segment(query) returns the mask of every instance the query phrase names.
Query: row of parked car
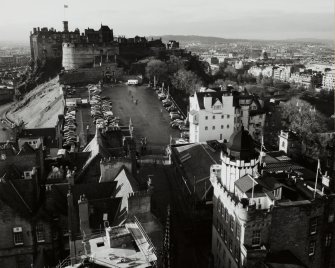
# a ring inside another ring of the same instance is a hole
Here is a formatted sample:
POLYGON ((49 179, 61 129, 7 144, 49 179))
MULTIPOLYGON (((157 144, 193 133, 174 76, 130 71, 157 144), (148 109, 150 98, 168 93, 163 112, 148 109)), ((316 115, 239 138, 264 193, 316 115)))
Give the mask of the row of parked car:
POLYGON ((106 127, 114 128, 115 127, 119 127, 119 121, 120 121, 119 117, 115 117, 113 114, 112 109, 112 102, 111 102, 109 97, 101 97, 101 90, 99 86, 97 86, 89 88, 90 92, 91 100, 90 99, 91 109, 91 116, 93 117, 93 121, 96 123, 97 127, 105 128, 106 127))
POLYGON ((69 147, 71 147, 71 145, 76 143, 78 142, 78 138, 76 132, 76 125, 77 127, 76 118, 76 112, 75 107, 68 106, 67 109, 65 116, 65 120, 63 130, 63 146, 64 148, 69 147))
POLYGON ((181 138, 185 140, 185 142, 187 142, 189 138, 189 133, 188 122, 184 122, 186 121, 185 119, 178 109, 174 104, 172 100, 164 93, 162 89, 157 89, 156 92, 158 97, 162 102, 163 106, 169 114, 171 120, 170 125, 173 128, 179 129, 181 132, 181 138))

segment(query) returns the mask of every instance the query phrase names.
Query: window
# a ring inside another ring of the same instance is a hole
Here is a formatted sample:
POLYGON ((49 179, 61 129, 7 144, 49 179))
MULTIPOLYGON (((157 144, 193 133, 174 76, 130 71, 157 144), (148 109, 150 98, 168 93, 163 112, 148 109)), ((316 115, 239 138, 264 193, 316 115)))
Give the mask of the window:
POLYGON ((236 237, 239 241, 240 238, 241 232, 241 227, 237 222, 236 227, 236 237))
POLYGON ((332 235, 333 234, 329 233, 326 235, 325 242, 325 246, 328 247, 331 245, 332 235))
POLYGON ((255 230, 254 232, 253 230, 252 237, 252 246, 259 246, 260 244, 260 239, 261 237, 260 230, 255 230))
POLYGON ((285 147, 285 142, 283 140, 282 145, 282 147, 285 147))
POLYGON ((38 223, 36 227, 36 232, 37 242, 44 242, 45 240, 44 225, 42 223, 38 223))
POLYGON ((221 115, 221 119, 224 119, 224 115, 221 115))
POLYGON ((311 219, 310 222, 310 234, 312 235, 316 234, 317 230, 317 217, 315 217, 311 219))
POLYGON ((53 240, 57 240, 58 238, 58 233, 55 229, 54 232, 52 234, 52 238, 53 240))
POLYGON ((228 245, 230 252, 233 252, 233 249, 232 240, 233 239, 229 238, 229 244, 228 245))
POLYGON ((215 126, 212 126, 212 129, 215 130, 215 126))
POLYGON ((309 244, 309 248, 308 253, 309 256, 313 256, 315 253, 315 248, 316 242, 315 241, 311 241, 309 244))
POLYGON ((208 128, 209 127, 205 126, 205 130, 208 130, 208 128))
POLYGON ((239 258, 239 250, 237 246, 235 246, 234 255, 236 262, 238 262, 239 258))
POLYGON ((230 222, 230 227, 231 231, 234 231, 234 219, 235 218, 231 217, 230 222))
POLYGON ((27 179, 31 179, 32 178, 31 173, 30 171, 25 171, 24 174, 24 178, 27 179))
POLYGON ((208 120, 208 116, 205 116, 205 120, 208 120))
POLYGON ((221 109, 221 105, 215 105, 214 108, 214 110, 220 110, 221 109))
POLYGON ((225 244, 227 244, 227 231, 225 230, 224 229, 223 236, 225 244))
POLYGON ((13 229, 13 233, 14 245, 21 245, 25 244, 23 242, 23 238, 22 227, 16 227, 14 228, 13 229))
POLYGON ((229 128, 229 124, 228 123, 227 128, 229 128))
POLYGON ((225 209, 225 220, 228 224, 228 222, 229 215, 227 209, 225 209))
POLYGON ((225 128, 223 127, 225 126, 221 125, 221 129, 225 128))
POLYGON ((215 119, 215 118, 214 114, 212 118, 215 119))
POLYGON ((227 119, 231 118, 230 117, 229 113, 227 116, 227 119))

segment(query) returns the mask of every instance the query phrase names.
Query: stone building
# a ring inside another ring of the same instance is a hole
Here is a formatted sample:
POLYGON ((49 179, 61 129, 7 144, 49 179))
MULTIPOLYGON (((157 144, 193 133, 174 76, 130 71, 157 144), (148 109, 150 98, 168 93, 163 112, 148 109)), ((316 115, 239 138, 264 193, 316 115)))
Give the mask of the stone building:
POLYGON ((240 92, 229 89, 228 90, 215 92, 214 90, 208 90, 204 92, 197 92, 192 96, 190 98, 190 110, 189 114, 190 130, 190 142, 204 142, 210 140, 228 140, 236 128, 240 127, 242 125, 249 130, 254 139, 260 140, 265 122, 265 113, 261 102, 258 97, 250 94, 245 90, 240 92))
POLYGON ((72 32, 68 31, 68 21, 63 21, 64 26, 63 31, 57 31, 53 28, 47 29, 49 28, 44 27, 40 29, 40 27, 34 28, 30 35, 30 39, 31 57, 34 61, 40 60, 41 61, 48 59, 53 59, 57 60, 61 63, 62 55, 62 42, 77 42, 81 39, 79 28, 72 32))
MULTIPOLYGON (((255 151, 252 138, 246 130, 242 129, 232 135, 225 151, 221 155, 221 164, 212 165, 210 171, 210 178, 213 188, 213 219, 212 242, 213 267, 273 267, 268 265, 275 261, 269 257, 272 255, 287 252, 300 262, 299 267, 334 267, 334 257, 330 254, 335 249, 332 240, 335 230, 334 220, 335 206, 335 196, 329 187, 319 181, 314 190, 314 181, 310 181, 307 173, 291 170, 295 165, 288 166, 277 163, 270 170, 271 162, 263 151, 260 155, 255 151)), ((294 260, 285 259, 281 265, 292 265, 294 260)), ((277 159, 284 159, 281 155, 277 159)))

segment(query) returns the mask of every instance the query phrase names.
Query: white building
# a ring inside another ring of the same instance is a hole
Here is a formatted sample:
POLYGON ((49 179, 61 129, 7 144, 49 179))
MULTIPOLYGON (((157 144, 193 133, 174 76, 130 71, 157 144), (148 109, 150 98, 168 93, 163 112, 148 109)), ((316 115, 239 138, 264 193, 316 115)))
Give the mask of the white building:
POLYGON ((260 140, 262 134, 265 121, 265 113, 258 97, 251 95, 245 90, 243 92, 233 91, 228 91, 212 92, 214 91, 197 92, 192 96, 190 98, 190 109, 189 113, 190 133, 190 142, 205 142, 209 140, 228 140, 236 128, 240 127, 242 125, 247 128, 255 140, 260 140))
POLYGON ((221 140, 225 139, 228 140, 234 130, 235 109, 233 105, 233 96, 230 92, 223 91, 219 92, 197 92, 192 96, 190 98, 190 110, 189 114, 190 130, 190 142, 204 142, 208 140, 221 140))
POLYGON ((325 73, 323 77, 322 86, 323 89, 330 91, 335 89, 335 70, 331 70, 331 71, 325 73))

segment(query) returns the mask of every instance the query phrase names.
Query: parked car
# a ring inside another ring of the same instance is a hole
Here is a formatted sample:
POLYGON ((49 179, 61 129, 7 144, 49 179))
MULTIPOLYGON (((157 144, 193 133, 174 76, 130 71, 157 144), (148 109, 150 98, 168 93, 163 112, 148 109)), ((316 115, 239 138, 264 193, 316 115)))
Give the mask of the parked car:
POLYGON ((182 119, 182 116, 177 113, 173 113, 171 116, 170 114, 171 120, 179 119, 182 119))
POLYGON ((162 94, 158 95, 159 100, 162 100, 166 98, 165 94, 162 94))
POLYGON ((179 128, 181 131, 189 131, 189 128, 188 127, 184 125, 180 125, 179 128))
POLYGON ((189 132, 184 131, 184 132, 181 133, 181 137, 184 138, 190 139, 189 138, 189 132))
POLYGON ((163 107, 170 107, 172 104, 172 102, 165 102, 164 104, 163 102, 163 107))
POLYGON ((169 107, 168 106, 166 110, 169 112, 176 112, 177 110, 177 108, 173 105, 169 107))

